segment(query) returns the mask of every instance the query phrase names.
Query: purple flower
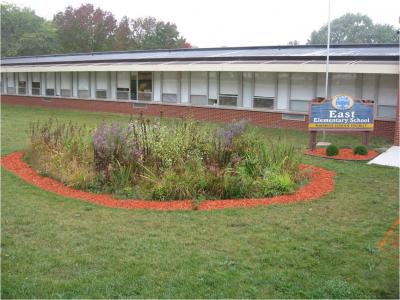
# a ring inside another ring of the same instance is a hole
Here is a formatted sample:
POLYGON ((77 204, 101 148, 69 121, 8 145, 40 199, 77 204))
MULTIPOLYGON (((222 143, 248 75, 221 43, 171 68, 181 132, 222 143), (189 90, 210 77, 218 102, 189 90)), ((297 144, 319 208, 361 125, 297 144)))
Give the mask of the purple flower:
POLYGON ((134 153, 136 160, 141 161, 143 157, 143 154, 142 150, 138 144, 137 147, 135 149, 134 153))

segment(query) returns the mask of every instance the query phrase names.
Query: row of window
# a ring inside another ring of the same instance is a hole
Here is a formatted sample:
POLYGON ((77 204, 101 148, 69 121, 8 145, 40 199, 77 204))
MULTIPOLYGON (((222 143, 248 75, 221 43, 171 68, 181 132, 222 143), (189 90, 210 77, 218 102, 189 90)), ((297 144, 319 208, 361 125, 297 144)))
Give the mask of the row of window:
MULTIPOLYGON (((187 78, 177 72, 163 72, 158 79, 158 89, 161 90, 160 101, 168 103, 178 103, 181 94, 187 93, 189 98, 185 101, 195 105, 225 106, 234 107, 243 106, 261 109, 273 109, 277 106, 276 99, 278 80, 278 73, 243 73, 241 80, 238 72, 180 72, 189 74, 187 78), (239 84, 243 85, 243 89, 247 86, 251 83, 253 95, 267 95, 265 96, 253 96, 243 90, 243 101, 251 99, 252 103, 239 103, 239 84), (180 84, 185 81, 189 86, 189 90, 182 91, 180 84)), ((377 114, 381 117, 394 118, 396 109, 396 96, 396 84, 391 81, 396 81, 396 76, 386 75, 377 76, 370 74, 363 75, 362 94, 374 99, 378 96, 377 114)), ((129 100, 151 101, 153 97, 153 72, 117 72, 116 99, 129 100), (118 87, 122 81, 124 87, 118 87)), ((310 100, 313 96, 321 94, 320 88, 321 74, 293 73, 287 81, 289 88, 289 111, 307 112, 310 100)), ((356 74, 332 74, 332 94, 340 91, 351 94, 356 94, 356 82, 361 76, 356 74)), ((109 74, 105 72, 98 72, 102 74, 95 74, 95 80, 100 79, 101 85, 96 83, 95 98, 104 99, 110 98, 109 91, 109 74)), ((90 98, 89 83, 89 74, 78 74, 78 86, 77 97, 82 98, 90 98)), ((18 80, 18 92, 14 86, 7 86, 7 94, 28 94, 27 81, 18 80)), ((61 81, 60 96, 65 97, 72 97, 72 73, 67 74, 61 74, 61 80, 68 74, 70 88, 62 88, 69 85, 61 81)), ((41 95, 41 87, 40 76, 32 77, 36 81, 32 81, 31 90, 32 95, 41 95)), ((55 87, 47 88, 48 82, 44 91, 46 96, 56 96, 55 87)), ((45 75, 46 80, 51 77, 55 80, 55 72, 51 76, 45 75)), ((22 76, 18 75, 18 79, 26 79, 26 74, 22 76)))

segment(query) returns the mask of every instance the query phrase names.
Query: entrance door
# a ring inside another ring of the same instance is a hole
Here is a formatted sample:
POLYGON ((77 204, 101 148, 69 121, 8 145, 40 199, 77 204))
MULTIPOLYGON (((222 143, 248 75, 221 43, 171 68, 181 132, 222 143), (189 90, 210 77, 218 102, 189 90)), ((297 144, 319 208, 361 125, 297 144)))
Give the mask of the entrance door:
POLYGON ((137 78, 135 74, 131 74, 130 83, 130 99, 133 100, 137 100, 137 78))

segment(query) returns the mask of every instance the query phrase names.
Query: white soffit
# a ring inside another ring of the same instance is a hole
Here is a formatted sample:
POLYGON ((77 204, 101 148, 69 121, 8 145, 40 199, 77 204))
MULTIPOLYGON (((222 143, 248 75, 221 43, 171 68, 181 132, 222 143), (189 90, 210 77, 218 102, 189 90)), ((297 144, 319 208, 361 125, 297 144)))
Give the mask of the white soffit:
MULTIPOLYGON (((228 71, 253 72, 325 72, 326 68, 325 61, 290 62, 284 63, 278 61, 248 62, 243 61, 239 62, 211 62, 213 63, 201 62, 151 63, 147 62, 143 63, 118 63, 108 64, 104 63, 94 64, 68 64, 12 66, 2 66, 1 72, 73 72, 94 71, 98 72, 103 71, 228 71)), ((399 74, 399 67, 398 62, 371 62, 355 61, 344 62, 331 62, 329 66, 329 72, 336 73, 365 73, 388 74, 399 74)))

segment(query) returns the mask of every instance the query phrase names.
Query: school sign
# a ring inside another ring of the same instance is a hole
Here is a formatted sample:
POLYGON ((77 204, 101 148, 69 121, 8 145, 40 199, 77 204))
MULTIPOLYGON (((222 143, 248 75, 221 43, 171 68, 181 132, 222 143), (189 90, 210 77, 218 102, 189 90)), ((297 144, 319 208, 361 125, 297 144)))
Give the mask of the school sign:
POLYGON ((310 131, 329 130, 347 130, 372 131, 374 128, 374 105, 373 101, 365 102, 367 101, 356 101, 351 97, 347 95, 335 95, 331 101, 311 102, 309 118, 309 125, 308 127, 310 131))

